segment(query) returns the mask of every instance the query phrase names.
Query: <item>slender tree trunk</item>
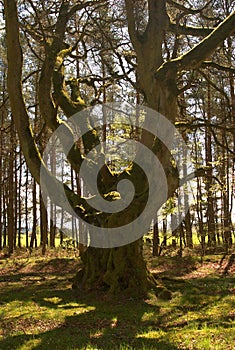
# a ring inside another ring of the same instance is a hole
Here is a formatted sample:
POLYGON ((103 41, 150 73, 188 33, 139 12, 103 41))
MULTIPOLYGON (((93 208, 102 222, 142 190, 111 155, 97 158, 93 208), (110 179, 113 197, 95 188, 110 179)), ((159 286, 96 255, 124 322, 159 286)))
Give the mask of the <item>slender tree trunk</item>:
MULTIPOLYGON (((223 158, 221 169, 221 176, 222 182, 224 185, 222 191, 222 220, 223 226, 222 224, 223 232, 223 240, 225 247, 226 251, 229 251, 228 250, 231 245, 231 224, 229 208, 229 183, 228 174, 227 174, 229 170, 228 155, 223 146, 222 151, 222 160, 223 158)), ((225 136, 223 132, 222 139, 224 144, 226 144, 226 134, 225 136)))
POLYGON ((41 241, 42 251, 42 255, 45 255, 46 251, 47 242, 48 238, 48 225, 47 214, 47 210, 43 200, 41 192, 40 193, 40 223, 41 241))
POLYGON ((206 236, 205 231, 203 219, 203 215, 202 200, 202 192, 201 185, 202 187, 201 181, 198 177, 197 179, 197 198, 196 202, 197 210, 198 223, 199 231, 199 237, 201 244, 202 255, 204 256, 205 250, 205 243, 206 245, 205 236, 206 236))
MULTIPOLYGON (((208 170, 207 171, 206 183, 207 201, 207 218, 208 240, 208 245, 211 246, 216 246, 215 227, 214 209, 213 188, 213 176, 212 163, 213 159, 212 154, 212 144, 211 133, 208 127, 206 127, 205 147, 206 155, 206 166, 208 170)), ((210 123, 211 121, 211 90, 210 85, 208 82, 207 110, 207 122, 210 123)))
POLYGON ((16 248, 17 239, 18 231, 18 192, 18 155, 16 152, 16 145, 14 145, 14 152, 15 156, 14 163, 14 190, 13 188, 14 194, 14 218, 15 216, 14 225, 14 248, 16 248))
POLYGON ((7 107, 8 109, 8 104, 6 107, 6 95, 7 91, 6 82, 6 77, 7 67, 5 63, 4 65, 2 60, 1 64, 3 64, 1 73, 2 75, 1 98, 1 102, 5 101, 3 105, 1 106, 1 110, 0 137, 0 251, 5 245, 6 247, 6 218, 7 216, 5 210, 5 198, 4 194, 5 190, 5 183, 4 179, 6 167, 5 168, 6 159, 4 149, 5 151, 5 134, 4 125, 6 121, 8 112, 7 107), (6 108, 4 108, 4 104, 6 108))
POLYGON ((8 212, 7 214, 8 200, 6 192, 9 190, 5 187, 7 186, 4 186, 3 191, 3 247, 6 247, 7 245, 7 232, 8 230, 7 223, 8 217, 7 219, 8 212))
POLYGON ((218 207, 218 203, 216 200, 214 204, 215 212, 215 229, 216 239, 219 246, 221 242, 221 240, 219 226, 218 214, 219 210, 218 207))
POLYGON ((26 171, 25 188, 25 230, 26 244, 26 248, 30 247, 29 246, 29 237, 28 220, 28 210, 29 212, 28 205, 28 186, 29 176, 29 172, 28 167, 26 167, 26 171))
MULTIPOLYGON (((82 243, 79 242, 83 241, 84 233, 84 227, 83 223, 79 220, 78 233, 78 238, 79 244, 78 246, 79 250, 79 254, 81 255, 85 252, 86 248, 82 243)), ((77 194, 81 196, 82 194, 81 181, 77 173, 76 174, 76 180, 77 194)))
MULTIPOLYGON (((72 237, 74 247, 75 245, 75 238, 76 234, 75 229, 75 221, 73 216, 72 219, 72 237)), ((71 188, 74 193, 74 175, 72 167, 70 170, 71 182, 71 188)))
POLYGON ((167 219, 165 218, 164 217, 162 223, 163 239, 162 246, 165 247, 167 246, 167 219))
MULTIPOLYGON (((50 247, 53 248, 55 247, 55 235, 56 231, 55 222, 56 208, 55 203, 54 205, 52 201, 50 203, 50 247)), ((56 156, 54 146, 50 155, 51 174, 56 175, 56 156)))
POLYGON ((183 225, 181 222, 179 226, 180 240, 180 248, 178 254, 181 258, 183 254, 183 248, 184 234, 184 230, 183 225))
MULTIPOLYGON (((190 248, 193 248, 192 228, 191 223, 191 217, 189 205, 189 200, 187 184, 184 191, 184 206, 187 208, 189 208, 186 214, 184 219, 185 229, 186 242, 186 246, 190 248)), ((187 148, 183 153, 183 176, 185 177, 187 174, 187 157, 188 159, 187 148)), ((183 136, 184 141, 186 142, 187 139, 185 133, 183 136)))
MULTIPOLYGON (((230 90, 231 100, 231 123, 235 129, 235 90, 234 83, 235 85, 234 73, 230 72, 229 73, 230 90)), ((231 159, 232 165, 232 172, 231 177, 232 177, 232 181, 231 181, 227 179, 228 184, 229 183, 231 194, 231 202, 230 206, 231 208, 230 212, 231 224, 231 231, 232 229, 234 234, 234 230, 231 215, 232 217, 232 210, 234 201, 235 185, 235 181, 233 181, 234 178, 235 180, 235 157, 233 157, 232 161, 231 159)), ((233 151, 235 154, 235 131, 233 134, 233 151)), ((232 51, 232 45, 231 40, 232 39, 228 38, 228 44, 232 51)), ((230 238, 229 236, 230 245, 231 247, 233 242, 232 239, 232 235, 230 231, 230 238)), ((232 55, 230 55, 230 60, 232 57, 232 55)))
MULTIPOLYGON (((192 227, 191 222, 191 218, 189 205, 189 201, 188 190, 187 185, 185 185, 184 194, 184 207, 189 208, 188 211, 185 216, 184 220, 186 237, 186 246, 190 248, 193 248, 192 227)), ((180 120, 187 120, 186 103, 184 93, 182 93, 179 99, 180 99, 180 120)), ((187 167, 188 151, 186 147, 183 151, 183 166, 182 164, 183 170, 183 177, 187 176, 187 171, 188 171, 187 167)), ((186 144, 187 144, 188 138, 186 133, 185 130, 182 134, 183 139, 186 144)))
POLYGON ((55 211, 55 207, 53 203, 50 203, 50 234, 49 232, 50 236, 50 247, 53 248, 55 247, 55 225, 53 219, 54 219, 55 211))
POLYGON ((158 223, 158 219, 156 219, 153 229, 153 256, 158 256, 159 254, 160 245, 159 230, 158 223))
POLYGON ((184 221, 185 226, 186 238, 186 246, 190 248, 194 248, 193 247, 192 230, 191 217, 190 211, 189 210, 186 214, 184 221))
POLYGON ((11 124, 11 146, 9 160, 9 169, 8 190, 8 197, 7 216, 8 236, 8 242, 9 254, 12 254, 14 249, 14 231, 15 227, 14 206, 14 146, 13 125, 13 121, 11 124))
POLYGON ((33 218, 32 230, 30 244, 30 249, 32 249, 35 243, 35 248, 37 248, 37 189, 36 182, 33 178, 33 188, 32 193, 33 199, 32 197, 33 206, 32 210, 33 218))
POLYGON ((19 172, 18 189, 18 247, 22 248, 21 247, 21 238, 22 220, 22 202, 21 198, 22 184, 22 155, 20 150, 19 155, 19 172))
POLYGON ((2 142, 3 136, 3 115, 1 119, 0 138, 0 156, 1 154, 0 161, 0 250, 2 250, 2 242, 3 224, 3 170, 3 161, 2 157, 3 151, 3 140, 2 142))

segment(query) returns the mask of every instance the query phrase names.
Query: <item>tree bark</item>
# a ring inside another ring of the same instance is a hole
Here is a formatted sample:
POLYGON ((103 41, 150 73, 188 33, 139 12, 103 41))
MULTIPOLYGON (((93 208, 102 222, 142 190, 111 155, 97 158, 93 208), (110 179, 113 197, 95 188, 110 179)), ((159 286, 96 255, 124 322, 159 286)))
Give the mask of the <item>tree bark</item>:
POLYGON ((14 145, 13 126, 13 122, 11 122, 11 129, 10 133, 11 137, 11 141, 9 163, 9 169, 8 190, 8 196, 7 217, 8 238, 9 255, 10 254, 12 254, 14 249, 14 237, 15 233, 14 229, 15 227, 14 206, 14 190, 13 192, 14 186, 14 145))
POLYGON ((108 249, 98 249, 89 247, 82 256, 82 259, 85 267, 79 271, 75 279, 74 286, 76 288, 81 288, 89 290, 98 289, 109 292, 111 294, 118 294, 121 292, 133 296, 138 296, 145 295, 150 288, 155 286, 155 282, 153 276, 148 271, 145 263, 142 257, 142 240, 139 240, 128 245, 116 248, 108 249))
MULTIPOLYGON (((212 142, 211 133, 208 127, 206 127, 205 136, 205 144, 206 162, 207 172, 206 181, 207 203, 207 219, 208 241, 208 245, 211 246, 216 246, 215 225, 214 210, 213 187, 213 176, 212 163, 213 159, 212 154, 212 142)), ((211 121, 211 88, 209 83, 208 82, 207 104, 207 118, 209 124, 211 121)))
POLYGON ((48 225, 47 210, 46 206, 44 203, 41 192, 40 193, 40 225, 41 237, 42 255, 45 255, 46 251, 46 247, 48 242, 48 225))

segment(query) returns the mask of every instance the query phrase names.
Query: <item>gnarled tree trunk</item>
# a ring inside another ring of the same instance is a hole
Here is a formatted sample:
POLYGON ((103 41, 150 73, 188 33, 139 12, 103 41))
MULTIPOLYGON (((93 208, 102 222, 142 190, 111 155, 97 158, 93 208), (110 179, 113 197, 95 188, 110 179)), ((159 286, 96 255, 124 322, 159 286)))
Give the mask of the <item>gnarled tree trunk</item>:
POLYGON ((78 273, 74 281, 74 287, 82 288, 88 290, 93 290, 96 288, 103 291, 107 291, 112 294, 117 294, 122 292, 132 296, 138 296, 145 295, 150 287, 154 287, 155 283, 154 279, 148 271, 142 255, 142 241, 141 239, 130 244, 120 247, 108 249, 105 249, 89 247, 85 252, 82 257, 84 265, 78 273))

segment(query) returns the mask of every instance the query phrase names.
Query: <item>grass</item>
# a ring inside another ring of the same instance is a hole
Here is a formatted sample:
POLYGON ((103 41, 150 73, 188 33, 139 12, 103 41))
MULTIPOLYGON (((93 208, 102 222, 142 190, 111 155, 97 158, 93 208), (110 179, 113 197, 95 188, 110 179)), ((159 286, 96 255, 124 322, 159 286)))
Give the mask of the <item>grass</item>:
POLYGON ((79 291, 72 290, 70 280, 80 263, 78 258, 72 253, 68 257, 63 250, 49 251, 45 258, 41 258, 39 253, 29 257, 26 253, 18 252, 10 259, 0 259, 0 350, 12 349, 23 350, 38 349, 42 350, 57 349, 76 349, 131 350, 135 349, 150 350, 200 349, 207 350, 235 349, 235 269, 233 264, 227 269, 229 262, 229 256, 222 260, 222 255, 205 256, 203 265, 196 257, 186 256, 182 258, 165 256, 157 258, 148 257, 149 265, 156 277, 160 278, 172 293, 172 299, 167 301, 157 298, 153 292, 144 300, 137 300, 120 298, 112 299, 107 299, 105 295, 96 293, 87 295, 79 291))

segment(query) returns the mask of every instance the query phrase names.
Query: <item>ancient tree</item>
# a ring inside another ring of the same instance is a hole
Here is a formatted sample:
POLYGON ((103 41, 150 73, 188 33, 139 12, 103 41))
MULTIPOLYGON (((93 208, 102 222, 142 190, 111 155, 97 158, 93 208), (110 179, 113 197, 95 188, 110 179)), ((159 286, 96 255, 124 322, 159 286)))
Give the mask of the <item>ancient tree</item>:
MULTIPOLYGON (((136 80, 132 86, 142 97, 144 104, 160 113, 174 124, 177 113, 177 97, 188 87, 180 85, 179 78, 183 73, 191 71, 205 64, 211 64, 211 56, 227 37, 233 33, 235 26, 235 11, 218 23, 212 22, 214 27, 193 26, 184 19, 190 16, 207 15, 210 1, 201 8, 191 8, 185 5, 183 1, 158 0, 138 1, 129 0, 121 1, 52 1, 47 4, 53 11, 49 21, 44 23, 37 8, 37 1, 28 1, 34 13, 32 23, 24 24, 19 19, 20 3, 13 0, 5 0, 5 9, 8 55, 8 89, 14 121, 18 134, 22 150, 28 166, 36 181, 40 184, 40 169, 44 169, 54 191, 59 183, 48 171, 42 159, 37 141, 31 131, 30 120, 23 95, 22 80, 23 55, 20 36, 22 32, 27 32, 40 47, 41 59, 40 77, 38 83, 38 97, 40 113, 48 130, 55 131, 62 123, 66 130, 62 143, 66 144, 66 134, 69 139, 73 132, 67 125, 65 120, 59 119, 59 111, 63 111, 64 115, 69 117, 87 107, 86 99, 82 96, 80 88, 83 83, 93 86, 95 92, 99 95, 94 83, 97 77, 65 80, 64 63, 66 59, 76 56, 77 61, 84 59, 77 51, 78 43, 88 40, 90 31, 83 27, 83 31, 75 43, 71 38, 76 33, 71 30, 71 24, 85 19, 76 15, 84 10, 86 21, 92 20, 93 24, 100 21, 108 8, 112 14, 113 7, 120 15, 121 25, 127 28, 131 49, 129 53, 118 50, 117 38, 107 30, 105 34, 102 26, 97 25, 96 29, 103 35, 103 45, 106 45, 118 55, 123 72, 129 65, 135 70, 136 80), (183 51, 181 39, 188 36, 196 38, 190 49, 183 51), (127 62, 122 65, 124 58, 127 62)), ((141 239, 125 246, 109 249, 88 247, 82 257, 84 265, 83 269, 77 274, 75 285, 85 288, 102 288, 112 293, 124 291, 134 294, 143 295, 155 282, 147 270, 142 255, 142 246, 141 239)), ((125 220, 131 222, 143 209, 148 191, 148 181, 139 167, 134 162, 120 174, 113 173, 107 164, 102 167, 98 180, 98 186, 104 198, 117 189, 117 182, 124 178, 133 182, 135 187, 135 195, 130 207, 125 212, 125 220)), ((168 188, 168 197, 172 196, 179 185, 178 173, 169 153, 163 143, 143 127, 140 137, 140 142, 148 147, 159 159, 166 175, 168 188)), ((93 224, 98 214, 100 226, 115 227, 120 221, 120 214, 100 215, 85 199, 72 191, 68 186, 63 185, 70 204, 81 218, 93 224)), ((90 130, 82 138, 82 149, 75 143, 68 155, 68 159, 74 171, 78 172, 87 153, 100 142, 97 131, 92 127, 88 118, 86 124, 90 130)), ((121 74, 111 70, 109 62, 103 58, 102 63, 109 78, 119 79, 121 74)), ((103 22, 115 26, 115 18, 111 16, 103 22)), ((63 206, 58 197, 56 205, 63 206)), ((54 198, 49 188, 48 195, 54 198)), ((103 76, 103 87, 107 82, 103 76)), ((94 99, 93 103, 99 101, 94 99)))

